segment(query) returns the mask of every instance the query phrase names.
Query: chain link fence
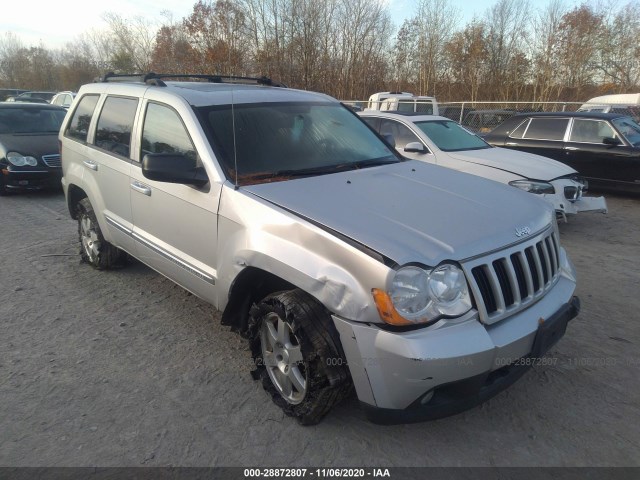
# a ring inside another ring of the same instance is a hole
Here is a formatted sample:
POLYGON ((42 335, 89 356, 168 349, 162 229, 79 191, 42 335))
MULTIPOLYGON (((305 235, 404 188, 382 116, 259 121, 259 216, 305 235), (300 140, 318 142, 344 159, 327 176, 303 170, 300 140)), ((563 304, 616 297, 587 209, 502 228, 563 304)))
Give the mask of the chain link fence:
MULTIPOLYGON (((565 112, 586 111, 619 113, 630 116, 640 123, 640 105, 618 104, 604 104, 573 102, 437 102, 439 115, 452 119, 474 132, 479 133, 489 132, 515 114, 520 113, 543 112, 565 112)), ((404 99, 394 108, 390 108, 389 100, 376 102, 368 101, 356 101, 352 100, 343 102, 357 111, 369 108, 380 110, 394 110, 400 112, 433 113, 432 101, 404 99)))

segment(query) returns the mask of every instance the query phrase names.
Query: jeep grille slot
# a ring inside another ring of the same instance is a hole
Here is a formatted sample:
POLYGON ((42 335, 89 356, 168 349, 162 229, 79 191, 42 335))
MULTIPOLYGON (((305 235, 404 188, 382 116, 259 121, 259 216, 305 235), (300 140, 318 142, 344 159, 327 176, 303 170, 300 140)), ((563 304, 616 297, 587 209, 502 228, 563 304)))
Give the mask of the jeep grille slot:
POLYGON ((504 252, 499 252, 487 258, 478 259, 464 265, 466 271, 470 271, 471 287, 481 319, 484 323, 493 323, 526 307, 543 297, 556 282, 560 272, 559 245, 554 232, 549 230, 535 238, 511 248, 504 252))

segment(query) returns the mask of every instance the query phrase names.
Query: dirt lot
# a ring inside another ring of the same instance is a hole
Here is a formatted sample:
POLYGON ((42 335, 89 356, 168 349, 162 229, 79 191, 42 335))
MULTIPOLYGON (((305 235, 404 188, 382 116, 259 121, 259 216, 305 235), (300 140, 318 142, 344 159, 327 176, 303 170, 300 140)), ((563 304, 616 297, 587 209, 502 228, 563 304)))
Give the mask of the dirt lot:
POLYGON ((346 402, 316 427, 303 427, 281 414, 249 374, 251 358, 243 340, 219 324, 219 316, 211 307, 138 262, 121 271, 99 272, 78 263, 75 221, 70 220, 61 194, 36 193, 0 198, 0 392, 0 466, 419 466, 640 465, 640 325, 640 199, 609 197, 610 215, 584 214, 561 226, 562 240, 578 270, 583 312, 570 325, 566 336, 550 353, 556 365, 536 367, 514 386, 482 406, 453 417, 429 423, 384 427, 367 423, 355 399, 346 402))

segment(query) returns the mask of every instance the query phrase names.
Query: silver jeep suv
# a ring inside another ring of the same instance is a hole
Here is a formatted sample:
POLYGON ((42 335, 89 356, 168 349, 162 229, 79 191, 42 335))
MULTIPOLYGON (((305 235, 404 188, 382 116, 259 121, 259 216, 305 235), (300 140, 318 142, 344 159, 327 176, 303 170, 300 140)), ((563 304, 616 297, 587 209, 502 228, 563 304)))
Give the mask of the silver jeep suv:
POLYGON ((304 424, 314 424, 354 389, 369 418, 382 424, 444 417, 478 404, 514 382, 565 333, 567 322, 579 312, 574 270, 561 245, 552 207, 541 199, 496 182, 402 157, 351 111, 329 96, 285 88, 265 78, 159 75, 107 78, 81 88, 60 132, 64 190, 72 218, 77 219, 82 259, 99 270, 122 265, 130 254, 222 311, 222 320, 248 339, 256 367, 253 373, 278 406, 304 424))

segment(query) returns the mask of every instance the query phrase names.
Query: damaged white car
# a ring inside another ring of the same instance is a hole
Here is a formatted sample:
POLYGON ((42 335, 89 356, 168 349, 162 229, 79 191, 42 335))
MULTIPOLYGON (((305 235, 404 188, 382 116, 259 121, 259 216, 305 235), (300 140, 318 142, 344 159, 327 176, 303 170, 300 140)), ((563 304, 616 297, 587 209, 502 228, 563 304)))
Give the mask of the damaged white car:
POLYGON ((540 196, 552 204, 558 216, 566 220, 566 216, 588 211, 607 213, 607 205, 604 197, 584 197, 588 184, 574 169, 560 162, 542 156, 492 146, 454 121, 444 117, 425 115, 365 111, 358 113, 372 128, 394 143, 397 150, 405 157, 428 162, 505 183, 540 196))

